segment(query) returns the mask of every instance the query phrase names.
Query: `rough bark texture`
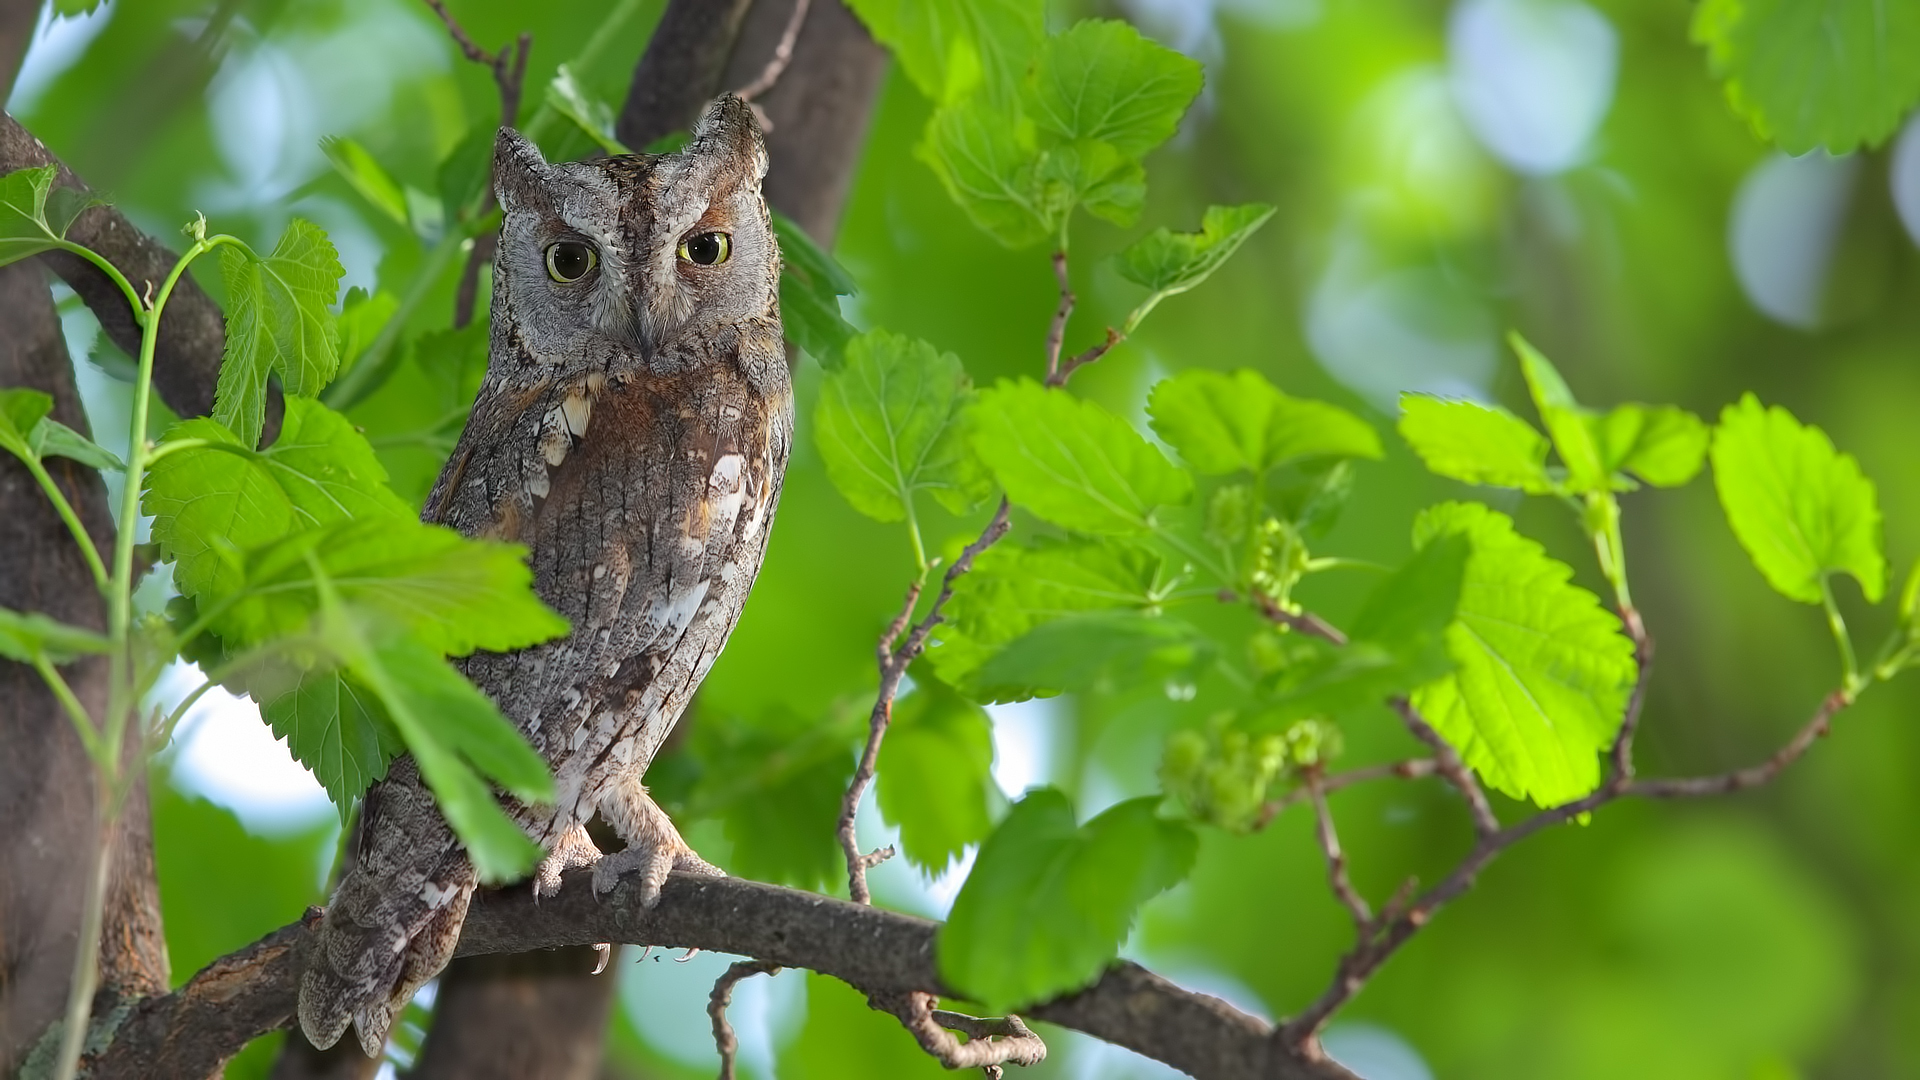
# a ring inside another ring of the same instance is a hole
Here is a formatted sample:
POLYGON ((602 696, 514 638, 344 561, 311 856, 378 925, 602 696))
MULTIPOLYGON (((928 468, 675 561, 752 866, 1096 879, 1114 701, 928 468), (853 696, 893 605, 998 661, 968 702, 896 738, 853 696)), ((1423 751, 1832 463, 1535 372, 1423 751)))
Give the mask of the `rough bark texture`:
MULTIPOLYGON (((154 385, 162 399, 182 417, 211 412, 218 370, 224 346, 224 327, 221 310, 189 276, 175 288, 162 317, 155 358, 154 385)), ((117 209, 97 206, 79 216, 67 237, 105 256, 138 291, 151 284, 156 290, 179 257, 177 253, 133 226, 117 209)), ((122 293, 102 272, 83 259, 63 253, 49 253, 42 257, 88 305, 113 343, 131 356, 138 356, 140 333, 122 293)), ((58 184, 83 189, 87 186, 11 116, 0 117, 0 172, 59 163, 58 184)))
POLYGON ((702 108, 724 88, 722 77, 751 0, 670 0, 641 58, 625 104, 615 126, 619 140, 636 151, 673 132, 688 130, 702 108))
POLYGON ((26 52, 41 5, 37 0, 0 0, 0 94, 10 92, 26 52))
POLYGON ((592 975, 599 958, 592 946, 573 947, 514 955, 474 956, 461 961, 462 977, 445 979, 436 1002, 436 1024, 430 1029, 418 1068, 409 1074, 410 1080, 471 1080, 483 1077, 539 1077, 543 1080, 590 1080, 599 1075, 605 1031, 619 979, 613 966, 597 976, 592 975), (439 1023, 447 1016, 484 1017, 491 1026, 483 1038, 476 1038, 466 1025, 439 1023))
MULTIPOLYGON (((65 1006, 94 831, 93 769, 64 711, 30 666, 0 663, 0 806, 0 1073, 7 1073, 65 1006)), ((104 607, 84 561, 66 528, 30 473, 9 455, 0 458, 0 606, 44 613, 58 620, 103 629, 104 607)), ((168 979, 152 860, 145 785, 130 794, 117 836, 100 953, 102 1005, 124 996, 164 992, 168 979)), ((87 429, 60 326, 42 269, 31 262, 0 268, 0 387, 33 387, 54 396, 54 417, 84 433, 87 429)), ((114 535, 99 473, 64 459, 52 459, 47 466, 100 548, 110 548, 114 535)), ((104 661, 70 665, 64 673, 83 704, 96 715, 104 715, 107 687, 104 661)))
MULTIPOLYGON (((871 113, 887 67, 888 55, 840 0, 814 0, 795 45, 790 64, 773 88, 756 100, 772 125, 767 137, 770 165, 763 187, 768 203, 796 221, 819 244, 831 247, 864 144, 871 113)), ((738 88, 755 79, 771 57, 793 7, 793 0, 757 0, 745 19, 723 83, 738 88)))
MULTIPOLYGON (((590 870, 568 873, 559 894, 536 903, 528 886, 476 895, 457 950, 467 956, 526 952, 612 942, 736 954, 833 975, 870 994, 922 990, 947 995, 934 962, 936 924, 924 919, 792 889, 739 879, 673 875, 656 909, 641 907, 639 882, 627 878, 602 899, 592 895, 590 870)), ((121 1027, 111 1048, 91 1065, 90 1078, 206 1076, 250 1039, 291 1021, 304 954, 321 919, 317 908, 301 920, 210 966, 177 992, 143 1002, 121 1027)), ((1204 1080, 1354 1080, 1351 1074, 1332 1063, 1309 1061, 1281 1050, 1268 1025, 1214 998, 1186 991, 1131 964, 1119 963, 1078 994, 1033 1007, 1022 1014, 1060 1024, 1156 1058, 1204 1080)))

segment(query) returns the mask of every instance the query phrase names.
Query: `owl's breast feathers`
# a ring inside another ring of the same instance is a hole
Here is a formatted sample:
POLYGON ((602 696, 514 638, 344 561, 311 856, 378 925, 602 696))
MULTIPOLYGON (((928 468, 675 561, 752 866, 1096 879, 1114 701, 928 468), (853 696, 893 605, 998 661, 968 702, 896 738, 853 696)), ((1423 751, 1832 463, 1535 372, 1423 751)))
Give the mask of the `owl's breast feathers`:
POLYGON ((770 395, 731 365, 667 375, 639 372, 547 382, 526 392, 483 393, 467 433, 429 503, 428 513, 467 533, 528 545, 538 594, 573 623, 569 637, 511 654, 475 654, 466 672, 534 742, 553 767, 560 790, 559 819, 607 773, 645 767, 730 635, 764 554, 790 444, 791 404, 784 382, 770 395))

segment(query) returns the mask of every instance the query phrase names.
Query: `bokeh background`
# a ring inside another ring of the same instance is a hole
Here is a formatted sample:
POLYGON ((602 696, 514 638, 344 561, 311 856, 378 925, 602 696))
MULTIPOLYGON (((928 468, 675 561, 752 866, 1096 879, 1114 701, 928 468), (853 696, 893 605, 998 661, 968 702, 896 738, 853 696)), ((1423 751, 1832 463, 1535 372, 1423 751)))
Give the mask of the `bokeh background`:
MULTIPOLYGON (((1149 161, 1149 207, 1139 230, 1076 222, 1073 278, 1083 302, 1066 347, 1085 347, 1139 297, 1102 259, 1149 226, 1193 229, 1207 203, 1274 202, 1280 212, 1212 282, 1163 306, 1136 337, 1076 378, 1075 389, 1138 421, 1151 382, 1182 367, 1256 368, 1291 393, 1345 403, 1390 432, 1396 392, 1416 388, 1528 408, 1501 335, 1517 327, 1556 360, 1584 402, 1674 402, 1710 417, 1746 389, 1826 428, 1879 484, 1895 571, 1920 552, 1920 364, 1920 122, 1872 152, 1786 158, 1732 114, 1674 0, 1134 0, 1053 5, 1052 16, 1115 15, 1206 63, 1207 87, 1175 139, 1149 161)), ((1394 961, 1331 1030, 1330 1049, 1371 1080, 1622 1077, 1751 1080, 1920 1076, 1920 784, 1919 680, 1874 689, 1808 759, 1768 790, 1694 805, 1619 805, 1518 848, 1394 961)), ((488 72, 463 60, 418 0, 112 0, 82 18, 43 18, 7 108, 140 225, 163 237, 200 210, 220 229, 268 244, 293 214, 328 228, 354 286, 404 289, 427 250, 420 237, 369 207, 327 164, 322 136, 355 137, 404 183, 432 193, 440 160, 498 109, 488 72)), ((849 734, 742 805, 700 799, 701 747, 840 731, 872 701, 872 643, 914 572, 904 534, 856 515, 833 490, 803 429, 766 572, 676 751, 658 766, 695 846, 726 867, 801 884, 833 885, 832 806, 855 745, 849 734)), ((1762 758, 1808 715, 1838 676, 1821 614, 1773 595, 1732 540, 1705 476, 1683 490, 1628 495, 1626 533, 1635 593, 1660 648, 1640 750, 1644 773, 1716 772, 1762 758)), ((208 701, 155 763, 155 842, 175 978, 289 920, 320 897, 339 829, 326 799, 242 701, 208 701)), ((931 107, 897 71, 887 78, 835 251, 863 289, 845 305, 853 322, 918 335, 960 355, 978 383, 1037 371, 1055 295, 1044 251, 1008 252, 974 229, 911 152, 931 107)), ((1350 937, 1298 808, 1252 838, 1205 832, 1197 872, 1147 908, 1125 954, 1267 1017, 1285 1015, 1316 996, 1350 937)), ((1205 711, 1150 690, 993 708, 994 782, 1006 798, 1042 782, 1069 790, 1081 814, 1151 791, 1165 733, 1205 711)), ((832 980, 790 972, 743 985, 735 1009, 747 1075, 782 1078, 937 1074, 895 1023, 832 980)), ((529 87, 543 87, 563 60, 601 97, 620 101, 661 0, 463 0, 450 6, 484 46, 532 31, 529 87)), ((623 1077, 711 1076, 705 994, 724 957, 625 961, 608 1074, 623 1077)), ((1449 496, 1493 501, 1599 586, 1566 511, 1429 478, 1390 434, 1388 460, 1360 464, 1358 494, 1322 551, 1398 563, 1418 507, 1449 496)), ((1389 783, 1335 801, 1358 883, 1378 900, 1411 873, 1436 880, 1470 839, 1457 805, 1436 786, 1389 783)), ((405 493, 422 496, 445 446, 417 434, 423 389, 461 381, 413 356, 400 380, 357 410, 405 493)), ((125 365, 71 299, 63 305, 96 433, 124 431, 125 365)), ((897 859, 874 873, 881 902, 937 917, 953 900, 969 859, 934 874, 897 859)), ((1150 1077, 1167 1069, 1052 1029, 1053 1057, 1032 1076, 1150 1077)), ((1385 710, 1346 725, 1351 764, 1415 750, 1385 710)), ((1303 597, 1339 623, 1372 580, 1326 574, 1303 597)), ((951 551, 980 526, 928 508, 929 546, 951 551)), ((1889 621, 1843 585, 1842 603, 1869 651, 1889 621)), ((414 318, 420 331, 447 325, 454 284, 446 273, 414 318)), ((798 371, 799 410, 808 417, 821 372, 809 361, 798 371)), ((262 1075, 272 1047, 261 1045, 228 1074, 262 1075)), ((586 139, 559 131, 548 154, 584 155, 586 139)), ((862 839, 882 843, 891 828, 869 804, 862 839)))

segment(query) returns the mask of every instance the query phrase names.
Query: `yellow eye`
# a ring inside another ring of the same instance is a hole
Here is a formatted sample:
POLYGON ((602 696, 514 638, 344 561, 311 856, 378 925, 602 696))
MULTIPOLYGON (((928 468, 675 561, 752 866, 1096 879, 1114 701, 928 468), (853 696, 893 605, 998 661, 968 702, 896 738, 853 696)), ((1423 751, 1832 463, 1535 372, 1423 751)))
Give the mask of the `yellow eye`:
POLYGON ((697 265, 710 266, 725 262, 730 257, 730 236, 721 232, 707 232, 682 240, 677 253, 679 258, 697 265))
POLYGON ((591 247, 575 241, 561 241, 548 246, 545 255, 547 268, 553 280, 563 283, 577 282, 593 269, 597 261, 597 256, 591 247))

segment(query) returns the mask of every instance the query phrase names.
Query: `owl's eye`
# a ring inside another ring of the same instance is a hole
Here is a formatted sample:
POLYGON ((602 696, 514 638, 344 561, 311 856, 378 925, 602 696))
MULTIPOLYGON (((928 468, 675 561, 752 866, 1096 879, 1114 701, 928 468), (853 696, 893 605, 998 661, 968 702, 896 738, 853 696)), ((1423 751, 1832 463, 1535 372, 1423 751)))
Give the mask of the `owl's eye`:
POLYGON ((730 255, 730 236, 721 232, 707 232, 682 240, 677 253, 680 259, 702 266, 711 266, 725 262, 730 255))
POLYGON ((547 269, 553 280, 563 283, 573 283, 584 277, 596 265, 597 257, 593 249, 585 244, 573 241, 562 241, 550 245, 545 252, 547 269))

